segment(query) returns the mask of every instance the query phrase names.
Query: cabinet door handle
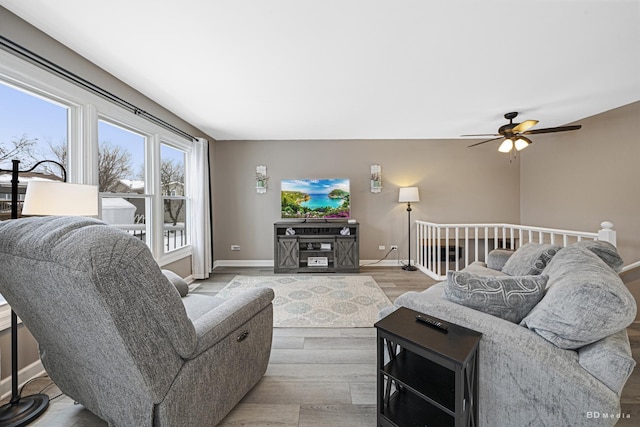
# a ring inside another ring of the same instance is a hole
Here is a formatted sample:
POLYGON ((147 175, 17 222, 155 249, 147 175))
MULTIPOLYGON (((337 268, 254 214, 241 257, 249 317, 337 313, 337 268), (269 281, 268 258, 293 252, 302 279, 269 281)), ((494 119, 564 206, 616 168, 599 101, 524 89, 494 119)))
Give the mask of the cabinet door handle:
POLYGON ((248 330, 244 330, 237 338, 237 342, 241 342, 245 340, 248 336, 249 335, 249 331, 248 330))

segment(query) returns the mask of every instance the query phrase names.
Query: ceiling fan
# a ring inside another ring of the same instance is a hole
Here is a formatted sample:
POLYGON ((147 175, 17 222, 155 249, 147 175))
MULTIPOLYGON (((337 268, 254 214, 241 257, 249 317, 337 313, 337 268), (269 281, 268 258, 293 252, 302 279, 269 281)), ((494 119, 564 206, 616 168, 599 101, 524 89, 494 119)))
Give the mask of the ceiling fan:
POLYGON ((513 123, 513 120, 518 116, 518 112, 511 112, 504 115, 505 119, 509 120, 509 123, 500 127, 497 134, 487 134, 461 135, 465 137, 492 136, 497 137, 470 145, 469 147, 473 147, 478 145, 497 140, 503 139, 503 141, 497 150, 504 153, 510 153, 513 151, 519 151, 530 145, 532 141, 524 135, 551 133, 577 130, 581 128, 581 125, 564 126, 529 130, 539 122, 536 120, 527 120, 520 123, 513 123))

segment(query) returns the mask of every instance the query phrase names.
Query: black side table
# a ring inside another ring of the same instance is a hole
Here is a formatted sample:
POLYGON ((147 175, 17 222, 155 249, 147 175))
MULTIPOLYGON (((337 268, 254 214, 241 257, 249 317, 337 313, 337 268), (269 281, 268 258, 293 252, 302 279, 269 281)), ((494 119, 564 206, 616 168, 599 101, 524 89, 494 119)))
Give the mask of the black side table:
POLYGON ((407 308, 402 307, 375 324, 377 332, 377 418, 379 426, 424 426, 478 427, 478 350, 481 334, 472 330, 434 318, 407 308), (443 330, 415 320, 418 315, 442 322, 447 329, 443 330), (385 347, 388 358, 385 364, 385 347))

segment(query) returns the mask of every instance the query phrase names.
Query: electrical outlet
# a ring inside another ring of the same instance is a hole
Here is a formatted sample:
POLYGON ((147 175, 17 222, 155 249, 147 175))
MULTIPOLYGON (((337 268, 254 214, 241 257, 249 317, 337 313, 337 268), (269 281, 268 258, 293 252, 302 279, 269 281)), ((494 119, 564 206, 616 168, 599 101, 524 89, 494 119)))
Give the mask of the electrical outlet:
POLYGON ((396 250, 396 251, 398 250, 398 246, 396 245, 391 245, 390 248, 392 250, 396 250))
POLYGON ((378 248, 378 250, 383 251, 384 251, 386 247, 384 245, 380 245, 378 248))
POLYGON ((231 245, 231 250, 234 251, 240 251, 240 245, 231 245))

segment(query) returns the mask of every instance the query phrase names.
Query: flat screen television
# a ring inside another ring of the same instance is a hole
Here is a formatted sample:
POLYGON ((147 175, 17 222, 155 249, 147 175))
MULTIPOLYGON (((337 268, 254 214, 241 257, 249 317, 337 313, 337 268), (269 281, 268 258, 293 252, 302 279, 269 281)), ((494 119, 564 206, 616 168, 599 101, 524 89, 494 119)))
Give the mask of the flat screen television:
POLYGON ((350 179, 292 179, 281 181, 281 218, 326 219, 345 219, 350 217, 350 179))

